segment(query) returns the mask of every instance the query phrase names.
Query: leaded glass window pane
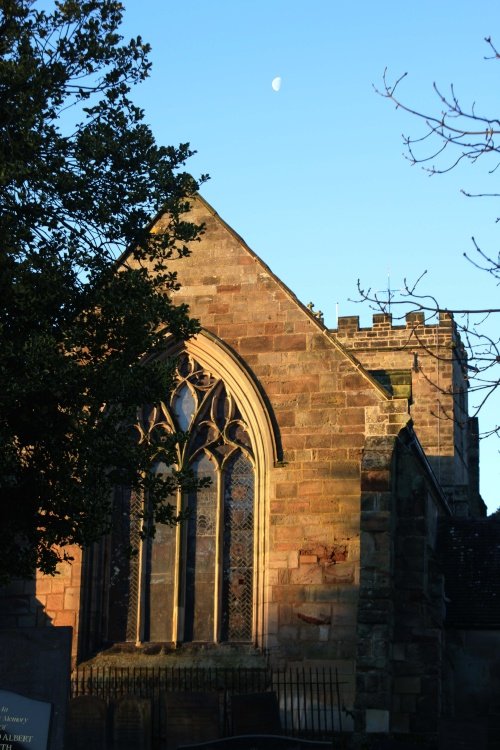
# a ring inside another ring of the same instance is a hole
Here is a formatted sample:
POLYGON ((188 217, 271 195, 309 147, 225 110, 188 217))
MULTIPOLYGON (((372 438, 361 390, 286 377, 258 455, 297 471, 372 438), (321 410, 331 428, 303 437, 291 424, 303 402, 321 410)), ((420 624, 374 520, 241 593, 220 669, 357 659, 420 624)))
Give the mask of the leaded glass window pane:
MULTIPOLYGON (((176 541, 176 527, 163 524, 157 524, 154 538, 147 540, 147 550, 146 565, 148 585, 144 597, 145 610, 143 618, 144 635, 147 640, 158 642, 168 642, 173 640, 173 612, 175 604, 175 577, 177 548, 176 541)), ((160 460, 153 468, 154 473, 162 476, 165 480, 172 472, 172 468, 160 460)), ((175 503, 175 498, 170 497, 169 501, 175 503)))
POLYGON ((187 431, 191 423, 194 413, 196 404, 192 393, 189 387, 185 383, 175 394, 173 402, 173 406, 176 418, 179 426, 182 431, 187 431))
POLYGON ((224 533, 222 619, 221 640, 234 641, 251 641, 252 629, 253 589, 253 521, 254 491, 254 471, 251 463, 242 452, 237 452, 225 466, 224 477, 224 533))
POLYGON ((187 533, 185 601, 185 618, 184 641, 212 641, 214 636, 214 624, 216 561, 217 499, 217 480, 212 463, 205 453, 196 460, 192 468, 196 476, 212 478, 211 486, 188 493, 187 504, 190 514, 190 518, 187 523, 187 533))

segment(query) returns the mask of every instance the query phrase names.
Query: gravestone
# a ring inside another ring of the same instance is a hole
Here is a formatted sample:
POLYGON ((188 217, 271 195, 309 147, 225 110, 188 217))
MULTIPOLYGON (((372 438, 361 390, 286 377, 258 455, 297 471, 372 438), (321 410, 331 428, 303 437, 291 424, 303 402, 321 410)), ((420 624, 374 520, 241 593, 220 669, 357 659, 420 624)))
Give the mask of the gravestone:
POLYGON ((106 721, 107 711, 107 706, 104 700, 95 696, 83 695, 72 699, 69 704, 67 736, 67 746, 73 750, 106 750, 107 744, 107 725, 106 721))
POLYGON ((200 692, 166 692, 165 697, 167 736, 167 750, 174 750, 181 744, 200 742, 216 739, 221 736, 220 725, 220 701, 218 693, 200 692))
POLYGON ((120 750, 150 750, 151 744, 151 700, 147 698, 138 698, 131 696, 125 696, 115 706, 113 721, 113 729, 114 747, 120 750))
POLYGON ((25 628, 0 630, 0 690, 17 693, 26 697, 52 704, 52 714, 48 742, 48 750, 63 750, 64 744, 67 705, 69 697, 70 677, 70 663, 72 628, 68 627, 45 627, 35 628, 25 628))
POLYGON ((241 694, 235 694, 231 698, 232 734, 236 735, 259 734, 264 735, 281 733, 281 725, 278 700, 275 692, 264 692, 263 693, 241 694))
POLYGON ((31 699, 11 691, 0 690, 0 748, 7 750, 47 750, 49 737, 50 722, 52 710, 52 705, 47 702, 31 699))

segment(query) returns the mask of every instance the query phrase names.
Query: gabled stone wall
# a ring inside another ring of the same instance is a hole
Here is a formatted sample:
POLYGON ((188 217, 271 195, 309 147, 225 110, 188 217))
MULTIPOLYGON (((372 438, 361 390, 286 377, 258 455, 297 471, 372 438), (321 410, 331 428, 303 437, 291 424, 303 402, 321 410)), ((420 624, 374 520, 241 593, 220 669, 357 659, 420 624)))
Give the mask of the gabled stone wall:
POLYGON ((276 465, 266 467, 266 502, 265 525, 259 530, 268 544, 260 564, 265 572, 264 599, 265 621, 258 640, 279 660, 354 660, 356 653, 356 628, 360 551, 360 499, 361 455, 367 434, 396 435, 408 419, 408 404, 403 399, 396 404, 337 342, 317 318, 299 302, 246 245, 202 200, 195 202, 190 218, 205 223, 205 236, 193 246, 191 256, 172 263, 182 285, 173 302, 189 304, 192 315, 198 318, 205 332, 227 345, 251 374, 263 394, 275 426, 278 451, 276 465))
MULTIPOLYGON (((406 399, 393 399, 358 363, 311 312, 290 291, 201 198, 195 201, 190 219, 205 222, 206 231, 188 258, 172 261, 171 269, 178 272, 181 289, 173 295, 174 304, 188 303, 192 315, 199 319, 204 332, 189 347, 203 354, 203 341, 210 342, 210 361, 220 374, 230 365, 232 381, 248 399, 249 410, 257 392, 269 417, 270 443, 275 447, 259 465, 257 483, 262 489, 256 515, 258 539, 255 645, 265 650, 276 663, 335 663, 349 676, 351 694, 357 648, 356 628, 360 577, 360 511, 363 450, 367 436, 396 436, 409 418, 406 399)), ((77 628, 79 606, 84 602, 82 644, 98 643, 96 624, 105 623, 106 591, 80 592, 71 578, 40 582, 48 612, 77 628)), ((85 587, 101 584, 86 572, 85 587)))

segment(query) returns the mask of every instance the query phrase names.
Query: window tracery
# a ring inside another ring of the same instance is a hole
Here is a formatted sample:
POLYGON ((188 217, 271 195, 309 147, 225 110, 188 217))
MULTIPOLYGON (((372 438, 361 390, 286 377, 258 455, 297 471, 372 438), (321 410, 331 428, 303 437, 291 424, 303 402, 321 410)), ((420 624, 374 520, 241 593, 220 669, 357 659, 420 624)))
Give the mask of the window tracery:
POLYGON ((146 593, 146 615, 143 619, 144 640, 213 641, 246 642, 252 641, 254 585, 254 514, 255 470, 253 450, 248 428, 235 400, 221 379, 208 372, 188 353, 179 356, 176 373, 177 383, 169 399, 157 407, 144 410, 142 428, 146 434, 156 431, 189 431, 189 440, 179 443, 177 469, 190 468, 197 477, 211 477, 211 485, 186 493, 179 506, 190 511, 190 519, 181 524, 176 533, 160 533, 151 541, 147 556, 146 593), (175 574, 167 570, 167 561, 175 560, 175 574))

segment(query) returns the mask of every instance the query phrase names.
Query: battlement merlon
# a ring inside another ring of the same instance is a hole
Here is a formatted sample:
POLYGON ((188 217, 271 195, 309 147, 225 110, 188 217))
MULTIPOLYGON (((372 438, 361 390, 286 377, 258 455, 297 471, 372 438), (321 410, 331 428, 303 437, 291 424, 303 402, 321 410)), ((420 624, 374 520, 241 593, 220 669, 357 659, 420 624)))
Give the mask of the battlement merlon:
POLYGON ((355 332, 358 331, 363 332, 375 329, 379 330, 384 329, 398 330, 411 329, 422 326, 429 331, 436 328, 453 328, 456 335, 458 336, 452 313, 445 311, 439 311, 439 322, 426 324, 425 321, 425 314, 422 310, 406 313, 405 318, 405 325, 401 324, 393 325, 393 317, 391 313, 376 313, 372 315, 373 323, 372 327, 359 328, 359 316, 343 316, 338 318, 338 325, 337 329, 330 329, 335 333, 342 334, 355 332))
POLYGON ((348 349, 352 347, 355 351, 365 347, 371 349, 387 349, 404 347, 408 346, 417 350, 426 348, 433 349, 437 346, 449 347, 453 350, 455 359, 466 367, 467 355, 452 315, 449 311, 440 311, 438 322, 426 323, 424 310, 406 313, 404 321, 393 324, 393 317, 391 313, 373 313, 373 323, 371 327, 359 327, 359 316, 344 316, 338 318, 338 327, 330 330, 348 349))

